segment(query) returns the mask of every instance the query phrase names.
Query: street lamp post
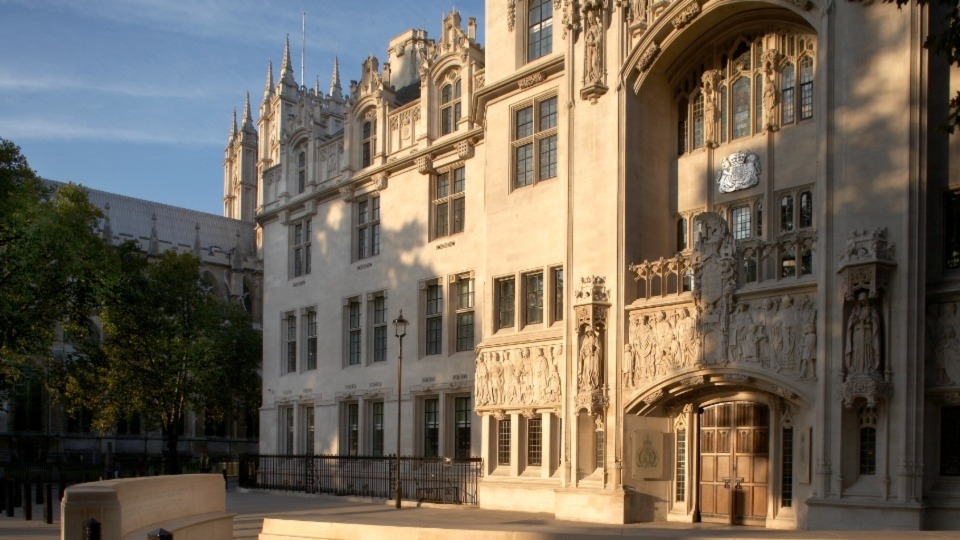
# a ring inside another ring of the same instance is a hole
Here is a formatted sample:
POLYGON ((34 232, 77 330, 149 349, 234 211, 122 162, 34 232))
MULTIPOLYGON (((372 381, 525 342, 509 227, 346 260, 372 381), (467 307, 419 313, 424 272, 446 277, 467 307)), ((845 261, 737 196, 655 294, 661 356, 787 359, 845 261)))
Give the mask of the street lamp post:
POLYGON ((401 434, 401 385, 402 369, 403 347, 403 338, 406 334, 408 322, 402 315, 401 309, 398 318, 393 321, 395 328, 395 334, 399 341, 399 352, 397 368, 397 433, 396 456, 396 482, 395 501, 397 510, 401 508, 401 486, 400 471, 401 463, 400 456, 401 434))

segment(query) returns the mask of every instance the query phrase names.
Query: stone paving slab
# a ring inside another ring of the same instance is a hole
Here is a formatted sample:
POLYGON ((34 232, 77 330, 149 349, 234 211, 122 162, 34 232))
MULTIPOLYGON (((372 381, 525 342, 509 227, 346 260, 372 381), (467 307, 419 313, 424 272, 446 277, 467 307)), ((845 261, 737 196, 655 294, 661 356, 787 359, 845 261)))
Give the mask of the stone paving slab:
MULTIPOLYGON (((307 495, 232 491, 227 493, 227 511, 237 513, 234 525, 234 539, 259 540, 265 519, 268 530, 262 540, 269 540, 270 530, 296 530, 300 538, 311 538, 303 533, 318 531, 317 538, 342 539, 436 540, 454 538, 459 540, 569 540, 588 538, 648 539, 652 540, 683 539, 763 540, 769 539, 804 540, 947 540, 960 540, 960 531, 933 531, 911 532, 885 531, 777 531, 753 527, 735 527, 713 524, 652 523, 621 525, 602 525, 556 520, 551 515, 489 510, 458 506, 426 506, 406 505, 399 511, 391 504, 363 499, 307 495)), ((57 540, 60 536, 59 504, 55 510, 53 525, 42 524, 42 505, 35 505, 33 513, 34 521, 24 521, 20 509, 12 519, 0 514, 0 539, 57 540)))

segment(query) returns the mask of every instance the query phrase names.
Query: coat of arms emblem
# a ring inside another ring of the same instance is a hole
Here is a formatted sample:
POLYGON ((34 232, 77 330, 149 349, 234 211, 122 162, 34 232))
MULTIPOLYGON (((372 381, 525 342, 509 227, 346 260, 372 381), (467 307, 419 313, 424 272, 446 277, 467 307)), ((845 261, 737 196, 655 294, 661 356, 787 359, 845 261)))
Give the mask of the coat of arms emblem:
POLYGON ((721 170, 717 180, 719 190, 722 194, 752 187, 758 184, 761 170, 759 158, 757 154, 750 152, 738 151, 721 160, 721 170))

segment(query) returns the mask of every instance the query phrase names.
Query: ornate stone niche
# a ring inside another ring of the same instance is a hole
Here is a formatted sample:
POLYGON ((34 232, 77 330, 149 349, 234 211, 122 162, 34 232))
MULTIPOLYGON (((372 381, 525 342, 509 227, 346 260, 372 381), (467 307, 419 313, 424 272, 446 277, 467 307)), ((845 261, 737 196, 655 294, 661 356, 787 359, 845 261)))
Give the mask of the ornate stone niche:
POLYGON ((843 363, 841 373, 840 397, 847 408, 852 407, 856 398, 865 398, 869 407, 874 407, 879 399, 887 397, 892 393, 893 385, 890 379, 891 373, 887 362, 884 339, 885 322, 883 315, 883 300, 896 264, 893 260, 895 251, 894 245, 887 241, 887 228, 878 228, 872 231, 854 229, 848 238, 846 249, 840 253, 840 273, 844 303, 843 363))
POLYGON ((585 410, 592 416, 602 412, 608 404, 605 381, 605 352, 604 348, 607 316, 610 308, 609 291, 605 285, 605 278, 600 276, 588 276, 582 278, 577 297, 578 304, 574 307, 577 320, 577 329, 579 338, 576 358, 576 390, 575 405, 576 411, 585 410))

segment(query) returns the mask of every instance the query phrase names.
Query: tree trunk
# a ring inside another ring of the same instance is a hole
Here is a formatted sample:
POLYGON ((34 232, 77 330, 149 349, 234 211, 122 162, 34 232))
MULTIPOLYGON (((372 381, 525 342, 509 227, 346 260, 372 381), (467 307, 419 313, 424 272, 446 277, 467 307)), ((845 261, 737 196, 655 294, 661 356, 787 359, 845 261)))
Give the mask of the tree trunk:
POLYGON ((165 432, 167 447, 166 474, 180 474, 180 469, 179 465, 177 448, 179 439, 178 426, 179 422, 175 422, 173 426, 166 428, 165 432))

